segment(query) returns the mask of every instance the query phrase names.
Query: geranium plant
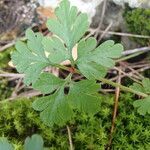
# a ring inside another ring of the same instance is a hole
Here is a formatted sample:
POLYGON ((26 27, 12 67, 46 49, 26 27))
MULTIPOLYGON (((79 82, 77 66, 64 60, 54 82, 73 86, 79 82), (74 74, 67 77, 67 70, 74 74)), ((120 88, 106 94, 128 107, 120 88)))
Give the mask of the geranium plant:
POLYGON ((85 40, 83 37, 89 27, 87 14, 79 13, 76 7, 70 5, 69 0, 63 0, 55 11, 56 18, 47 20, 47 25, 48 29, 54 34, 50 37, 46 37, 41 34, 43 33, 35 33, 30 29, 27 30, 26 33, 27 42, 18 41, 16 44, 16 51, 12 55, 12 60, 16 67, 19 73, 25 73, 24 82, 27 85, 31 85, 35 89, 40 91, 47 95, 39 98, 33 102, 33 108, 36 110, 41 112, 40 116, 42 120, 46 125, 51 126, 55 124, 59 125, 63 125, 73 117, 74 110, 82 111, 88 114, 93 115, 99 111, 101 102, 100 95, 99 97, 100 84, 98 80, 116 87, 120 87, 123 91, 128 91, 146 98, 146 100, 137 102, 135 104, 136 107, 140 107, 139 112, 146 112, 150 112, 150 107, 147 108, 143 111, 143 110, 147 104, 150 104, 150 99, 148 86, 150 86, 145 84, 150 83, 149 79, 145 82, 144 80, 143 85, 146 89, 144 91, 140 88, 142 85, 135 85, 131 88, 125 87, 121 85, 104 78, 106 76, 107 70, 115 66, 116 59, 122 56, 123 48, 122 44, 115 44, 114 41, 110 40, 107 41, 98 46, 96 39, 91 37, 85 40), (44 67, 45 68, 50 66, 66 70, 71 73, 64 79, 59 78, 52 74, 44 71, 44 67), (76 82, 72 81, 72 77, 75 73, 84 75, 83 76, 87 79, 76 82), (74 59, 72 55, 72 51, 75 45, 77 45, 77 59, 74 59), (72 67, 68 67, 60 64, 65 60, 69 60, 72 67), (70 90, 66 93, 65 91, 66 86, 70 90))

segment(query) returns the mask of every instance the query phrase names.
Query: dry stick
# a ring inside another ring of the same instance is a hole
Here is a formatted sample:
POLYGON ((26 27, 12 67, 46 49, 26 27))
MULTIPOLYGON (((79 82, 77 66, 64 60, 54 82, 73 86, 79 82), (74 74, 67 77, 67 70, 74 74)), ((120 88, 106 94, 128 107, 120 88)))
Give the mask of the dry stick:
POLYGON ((149 62, 148 64, 146 63, 144 64, 131 65, 131 66, 134 70, 136 68, 149 67, 150 66, 149 62))
MULTIPOLYGON (((118 104, 120 92, 120 87, 116 87, 115 94, 114 110, 113 113, 112 124, 110 134, 110 140, 109 141, 107 150, 110 150, 112 142, 112 138, 115 126, 115 122, 118 108, 118 104)), ((121 73, 119 70, 118 79, 117 83, 120 84, 121 82, 121 76, 120 78, 121 73)))
MULTIPOLYGON (((150 36, 144 35, 133 34, 129 33, 117 32, 111 31, 107 31, 107 33, 105 34, 114 35, 122 36, 131 37, 142 38, 146 39, 150 39, 150 36)), ((92 29, 89 29, 89 33, 90 32, 84 39, 86 39, 95 34, 96 32, 96 34, 103 33, 106 31, 104 30, 100 30, 99 27, 95 29, 90 28, 92 29)))
POLYGON ((16 41, 12 41, 12 42, 7 44, 4 46, 0 48, 0 52, 4 51, 4 50, 9 48, 13 46, 14 46, 16 41))
POLYGON ((101 19, 98 27, 96 31, 97 31, 94 37, 97 38, 99 34, 98 30, 99 31, 100 30, 103 23, 106 10, 107 0, 104 0, 103 2, 103 6, 102 10, 101 19))
MULTIPOLYGON (((112 35, 124 36, 128 37, 132 37, 141 38, 150 39, 150 36, 144 35, 140 35, 136 34, 126 33, 118 32, 108 31, 107 34, 112 35)), ((102 30, 97 31, 97 29, 90 29, 89 32, 90 30, 91 34, 94 34, 96 32, 102 33, 106 31, 102 30)))
POLYGON ((134 73, 139 76, 141 80, 144 79, 144 76, 142 75, 130 66, 127 64, 123 62, 120 62, 120 64, 121 64, 132 71, 134 73))
POLYGON ((116 63, 119 62, 127 60, 140 55, 144 53, 145 52, 139 52, 137 53, 133 53, 133 54, 122 57, 116 60, 116 63))
POLYGON ((105 30, 105 33, 104 31, 98 39, 98 44, 102 39, 105 35, 106 35, 108 31, 111 27, 113 23, 114 22, 110 22, 110 23, 105 30))
MULTIPOLYGON (((138 83, 141 83, 137 80, 139 79, 138 76, 134 75, 134 73, 132 71, 128 73, 125 72, 116 67, 114 67, 115 70, 120 71, 123 75, 128 77, 134 81, 138 83)), ((113 80, 112 79, 114 78, 110 79, 112 82, 113 80)))
POLYGON ((19 98, 26 97, 24 98, 29 98, 41 95, 41 92, 33 90, 30 91, 22 93, 15 97, 11 97, 3 101, 4 102, 5 102, 18 99, 19 98))
MULTIPOLYGON (((150 64, 149 66, 141 67, 142 68, 135 70, 138 72, 142 72, 148 69, 150 69, 150 64)), ((129 74, 125 74, 122 72, 120 72, 124 74, 125 75, 121 75, 121 78, 126 77, 126 76, 130 78, 134 81, 134 78, 131 77, 131 72, 127 73, 129 74)), ((118 77, 115 77, 110 79, 112 81, 116 81, 116 78, 118 77)))
POLYGON ((20 38, 18 38, 12 41, 4 46, 0 48, 0 52, 1 52, 15 45, 16 41, 19 40, 25 41, 27 39, 24 37, 20 38))
POLYGON ((18 81, 18 82, 13 92, 12 91, 11 97, 16 97, 17 95, 18 90, 22 82, 22 78, 21 77, 18 81))
POLYGON ((69 139, 70 150, 74 150, 73 145, 71 134, 71 132, 69 126, 67 126, 68 135, 69 139))
POLYGON ((1 75, 0 73, 0 77, 9 77, 22 78, 24 77, 24 74, 20 74, 10 73, 2 73, 1 75))
POLYGON ((139 72, 142 72, 146 70, 150 69, 150 65, 139 69, 138 68, 139 72))
POLYGON ((122 53, 122 55, 127 55, 140 52, 145 52, 150 51, 150 47, 141 47, 143 48, 138 48, 130 50, 127 50, 122 53))

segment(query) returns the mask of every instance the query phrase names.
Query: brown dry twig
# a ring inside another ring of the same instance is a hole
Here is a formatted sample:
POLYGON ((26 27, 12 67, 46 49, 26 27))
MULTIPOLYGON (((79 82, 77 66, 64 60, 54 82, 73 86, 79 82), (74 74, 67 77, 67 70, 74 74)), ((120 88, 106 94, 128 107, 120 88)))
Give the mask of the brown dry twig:
MULTIPOLYGON (((110 140, 109 141, 107 150, 110 150, 112 142, 112 136, 114 131, 115 125, 116 115, 117 117, 118 104, 120 92, 120 88, 118 87, 116 87, 115 94, 114 109, 113 113, 112 124, 110 134, 110 140)), ((121 75, 120 77, 121 73, 119 70, 118 74, 118 78, 117 83, 119 83, 120 85, 121 81, 121 75)))
POLYGON ((94 37, 97 38, 99 34, 99 30, 100 30, 104 20, 106 9, 107 4, 107 0, 104 0, 103 2, 103 6, 101 15, 101 19, 98 27, 96 30, 94 37))

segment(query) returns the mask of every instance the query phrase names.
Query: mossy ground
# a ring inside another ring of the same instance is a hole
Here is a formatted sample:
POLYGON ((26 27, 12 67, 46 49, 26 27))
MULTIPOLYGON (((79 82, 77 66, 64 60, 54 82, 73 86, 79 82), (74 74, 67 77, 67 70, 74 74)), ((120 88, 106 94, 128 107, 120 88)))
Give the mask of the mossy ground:
MULTIPOLYGON (((12 69, 10 68, 8 64, 11 59, 10 57, 10 53, 14 50, 14 47, 10 47, 12 48, 9 48, 2 52, 0 52, 0 71, 3 71, 1 70, 8 72, 6 71, 11 72, 12 69)), ((0 77, 0 101, 9 97, 10 97, 11 93, 12 93, 12 89, 11 82, 7 82, 9 81, 5 78, 0 77)))
MULTIPOLYGON (((20 98, 22 99, 1 103, 0 112, 0 136, 4 136, 8 138, 14 145, 17 150, 22 150, 22 144, 26 137, 31 135, 35 133, 40 134, 43 138, 46 146, 51 150, 67 150, 69 146, 67 130, 66 126, 62 127, 55 126, 52 128, 45 126, 41 121, 37 112, 32 109, 32 103, 33 99, 20 98)), ((115 129, 113 136, 112 145, 112 150, 150 150, 150 116, 140 116, 136 111, 133 106, 134 97, 130 94, 122 94, 119 100, 119 106, 115 129)), ((85 114, 80 114, 77 112, 73 120, 68 123, 72 133, 73 144, 76 150, 105 150, 109 140, 113 108, 113 99, 114 95, 101 95, 102 103, 99 113, 93 117, 89 117, 85 114)), ((129 31, 136 34, 150 35, 150 19, 148 19, 150 16, 150 10, 134 9, 126 12, 125 17, 128 27, 129 31)), ((11 95, 12 89, 9 85, 9 82, 5 79, 0 78, 0 100, 6 99, 11 95)), ((15 48, 11 48, 1 53, 0 54, 0 68, 9 68, 8 63, 10 60, 10 52, 15 48)), ((149 44, 149 39, 133 39, 138 43, 145 46, 149 44)), ((145 76, 149 77, 149 71, 145 71, 145 76)), ((126 82, 127 86, 131 83, 126 82)))
MULTIPOLYGON (((142 35, 146 35, 150 36, 150 9, 143 9, 139 8, 135 9, 130 9, 128 7, 124 13, 124 18, 126 22, 128 31, 131 33, 136 34, 142 35)), ((132 38, 132 39, 141 45, 146 46, 144 45, 149 45, 150 43, 150 39, 132 38)))
MULTIPOLYGON (((1 104, 0 112, 0 136, 6 136, 11 141, 16 144, 16 150, 21 150, 22 144, 26 137, 31 135, 35 133, 40 134, 44 138, 45 144, 51 150, 66 150, 69 146, 67 130, 66 126, 62 127, 54 126, 56 127, 51 128, 44 125, 39 118, 39 114, 32 109, 31 105, 33 100, 23 99, 17 100, 10 102, 5 102, 1 104)), ((110 131, 112 114, 113 106, 113 95, 106 95, 102 97, 102 105, 98 114, 93 117, 89 117, 85 114, 80 114, 76 111, 76 117, 70 122, 68 124, 71 130, 72 134, 73 143, 76 150, 104 150, 108 143, 110 131)), ((120 98, 119 107, 115 130, 113 137, 112 148, 114 150, 135 150, 133 149, 142 150, 149 150, 150 144, 150 116, 142 116, 138 115, 132 105, 133 101, 132 95, 128 94, 122 94, 120 98)))

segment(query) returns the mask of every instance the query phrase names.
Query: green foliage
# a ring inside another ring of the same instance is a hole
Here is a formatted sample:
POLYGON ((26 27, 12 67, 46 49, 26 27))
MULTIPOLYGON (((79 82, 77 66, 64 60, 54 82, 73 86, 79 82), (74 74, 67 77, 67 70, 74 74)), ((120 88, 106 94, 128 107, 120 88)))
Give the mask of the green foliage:
POLYGON ((144 114, 149 113, 150 115, 150 79, 146 78, 144 80, 143 78, 142 84, 134 83, 132 87, 131 85, 131 88, 141 92, 147 93, 149 96, 143 99, 135 101, 133 105, 138 108, 138 112, 142 115, 146 115, 144 114))
POLYGON ((5 138, 1 137, 0 140, 0 150, 13 150, 13 146, 8 142, 7 138, 5 138))
POLYGON ((63 88, 61 88, 60 91, 55 93, 55 94, 48 96, 37 99, 33 104, 33 108, 38 111, 42 111, 40 115, 41 118, 44 123, 49 126, 54 126, 52 125, 56 124, 60 125, 59 124, 63 125, 72 118, 72 115, 73 113, 68 101, 67 97, 65 96, 63 92, 64 92, 63 88))
POLYGON ((11 96, 12 90, 13 89, 10 85, 10 82, 6 81, 8 80, 4 78, 0 78, 0 101, 5 99, 11 96))
POLYGON ((13 49, 14 50, 13 46, 12 48, 7 49, 4 51, 0 53, 0 68, 3 68, 8 67, 8 63, 10 60, 10 53, 13 49))
POLYGON ((142 150, 149 150, 150 144, 150 116, 148 115, 143 116, 139 115, 133 106, 133 102, 134 100, 132 95, 130 94, 124 94, 126 95, 121 95, 120 100, 118 114, 116 122, 115 131, 113 137, 112 149, 114 150, 118 149, 125 150, 135 150, 133 149, 142 150))
MULTIPOLYGON (((26 137, 36 133, 40 134, 43 137, 45 145, 47 148, 48 146, 50 150, 65 149, 63 150, 68 149, 69 145, 68 140, 68 135, 66 126, 62 127, 55 126, 52 128, 48 128, 41 122, 37 112, 32 109, 31 104, 32 106, 32 101, 27 99, 21 99, 11 102, 2 103, 1 105, 0 112, 1 110, 0 117, 0 125, 1 129, 0 132, 0 136, 4 136, 9 138, 8 139, 14 144, 16 148, 15 150, 22 150, 23 148, 22 146, 26 137)), ((111 123, 112 122, 108 119, 111 118, 110 103, 113 103, 112 99, 104 97, 100 97, 103 101, 108 103, 107 106, 103 103, 104 106, 99 113, 99 115, 94 117, 90 116, 88 116, 84 113, 80 113, 76 112, 74 118, 68 123, 72 132, 73 143, 77 149, 87 149, 91 147, 91 149, 99 146, 100 145, 104 148, 108 140, 108 133, 111 123), (87 138, 82 141, 81 141, 83 133, 86 137, 87 138), (107 114, 106 112, 107 109, 107 114)))
MULTIPOLYGON (((25 141, 24 148, 22 149, 27 150, 44 150, 43 143, 44 143, 42 137, 40 135, 34 134, 31 138, 29 137, 28 136, 25 141)), ((15 150, 15 149, 12 145, 11 143, 10 145, 7 139, 8 138, 1 138, 0 141, 0 150, 15 150)))
POLYGON ((24 146, 24 150, 44 150, 44 144, 43 139, 40 135, 34 134, 34 136, 33 134, 31 138, 29 137, 26 138, 24 146))
POLYGON ((35 84, 33 84, 33 87, 38 90, 39 90, 44 94, 50 93, 57 89, 64 84, 64 80, 61 79, 56 77, 56 76, 53 75, 48 73, 42 73, 39 78, 35 84))
POLYGON ((78 110, 80 111, 78 112, 84 112, 88 114, 95 114, 95 112, 98 112, 100 107, 100 100, 99 96, 97 92, 99 89, 100 88, 98 84, 94 81, 92 81, 84 80, 79 82, 73 83, 70 85, 70 90, 68 95, 69 99, 71 102, 73 107, 77 109, 78 110))
MULTIPOLYGON (((129 10, 127 9, 124 14, 124 17, 126 21, 129 32, 136 34, 145 35, 150 35, 150 10, 148 9, 143 9, 139 8, 137 9, 129 10)), ((135 41, 144 46, 149 44, 149 39, 144 39, 134 38, 135 41)))
POLYGON ((83 39, 80 43, 79 41, 78 50, 78 52, 77 65, 79 69, 84 76, 89 79, 99 79, 100 77, 104 77, 106 74, 107 67, 109 68, 114 66, 115 65, 115 61, 111 58, 116 58, 120 57, 123 50, 123 46, 120 44, 114 44, 114 41, 110 40, 107 41, 103 43, 95 49, 96 45, 96 41, 94 38, 90 38, 85 41, 83 39))
POLYGON ((20 41, 16 43, 16 47, 17 51, 16 51, 12 54, 12 58, 13 62, 16 66, 17 70, 21 73, 25 73, 25 78, 24 80, 25 84, 30 85, 28 84, 33 83, 36 81, 40 74, 43 68, 44 68, 49 65, 49 62, 45 55, 45 53, 41 42, 43 37, 42 34, 38 33, 34 34, 33 31, 29 30, 26 31, 26 36, 28 39, 27 44, 24 44, 26 43, 20 41), (37 42, 38 44, 38 49, 37 46, 37 42))
POLYGON ((47 26, 50 31, 51 31, 63 40, 67 47, 69 51, 72 51, 72 49, 75 45, 82 37, 88 29, 89 24, 88 23, 88 18, 86 14, 81 14, 83 13, 78 14, 78 11, 76 7, 70 7, 70 4, 68 0, 63 0, 58 8, 56 8, 55 12, 57 19, 49 19, 47 23, 47 26))
MULTIPOLYGON (((0 101, 7 98, 11 96, 12 90, 12 86, 11 88, 10 82, 8 82, 6 78, 0 77, 0 101)), ((9 68, 8 64, 10 60, 10 55, 11 51, 14 51, 14 47, 10 47, 12 48, 9 48, 4 51, 0 52, 0 73, 2 73, 4 69, 5 70, 10 69, 10 66, 9 68)))
MULTIPOLYGON (((37 112, 32 109, 32 101, 27 99, 20 99, 15 101, 2 103, 0 109, 0 135, 8 138, 11 143, 14 143, 15 150, 22 150, 24 141, 26 137, 36 133, 40 134, 43 138, 45 146, 49 148, 49 150, 64 150, 68 149, 69 145, 67 131, 66 126, 62 127, 55 126, 51 128, 48 128, 41 122, 37 112)), ((113 106, 113 99, 114 95, 102 95, 101 98, 102 103, 98 113, 94 116, 89 116, 84 113, 78 113, 77 111, 75 117, 68 124, 70 128, 72 134, 73 144, 75 149, 82 150, 104 150, 109 140, 109 136, 111 125, 113 106)), ((133 95, 129 94, 122 94, 120 98, 118 114, 116 122, 115 131, 113 135, 113 140, 112 149, 119 149, 123 150, 130 149, 148 150, 150 141, 150 116, 148 115, 142 116, 137 113, 133 106, 133 95)))
POLYGON ((55 124, 62 126, 73 117, 73 111, 76 110, 90 114, 96 114, 100 106, 100 102, 98 96, 98 91, 100 87, 94 80, 106 75, 107 68, 113 67, 115 64, 115 59, 121 56, 123 49, 122 44, 116 44, 112 41, 107 41, 100 45, 101 46, 96 47, 96 39, 92 38, 85 40, 81 39, 87 30, 88 28, 88 19, 86 14, 79 13, 76 7, 72 6, 72 8, 68 0, 63 0, 55 11, 57 18, 48 20, 47 26, 55 35, 49 38, 45 37, 40 33, 35 33, 29 29, 26 32, 27 43, 21 42, 22 41, 17 42, 16 47, 17 51, 12 54, 12 60, 16 67, 19 72, 25 74, 25 78, 24 81, 26 85, 32 84, 33 88, 40 90, 44 94, 52 94, 49 96, 44 97, 36 100, 33 104, 33 108, 38 111, 41 111, 41 118, 47 126, 52 126, 55 124), (61 62, 65 60, 70 60, 71 64, 71 69, 76 70, 75 66, 77 66, 79 70, 87 79, 87 80, 76 83, 71 80, 72 73, 71 71, 67 78, 63 80, 50 74, 43 73, 43 69, 48 66, 53 66, 59 68, 61 62), (78 56, 77 60, 74 60, 72 54, 72 49, 78 43, 78 56), (64 92, 66 87, 70 89, 67 95, 64 92), (87 88, 88 85, 90 88, 87 88), (93 90, 89 89, 93 88, 93 90))

